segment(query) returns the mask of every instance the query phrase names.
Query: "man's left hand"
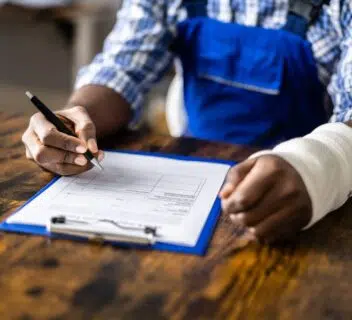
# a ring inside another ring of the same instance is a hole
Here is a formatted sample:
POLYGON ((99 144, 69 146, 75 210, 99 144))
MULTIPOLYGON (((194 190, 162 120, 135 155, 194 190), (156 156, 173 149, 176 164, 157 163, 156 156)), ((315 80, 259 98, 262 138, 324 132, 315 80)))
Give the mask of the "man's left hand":
POLYGON ((309 223, 312 215, 312 206, 309 194, 302 179, 296 170, 286 161, 276 156, 267 155, 252 159, 249 159, 233 167, 228 174, 226 183, 220 193, 222 208, 224 213, 230 215, 231 220, 236 224, 247 226, 252 233, 260 240, 267 242, 272 242, 276 240, 289 238, 298 232, 309 223))

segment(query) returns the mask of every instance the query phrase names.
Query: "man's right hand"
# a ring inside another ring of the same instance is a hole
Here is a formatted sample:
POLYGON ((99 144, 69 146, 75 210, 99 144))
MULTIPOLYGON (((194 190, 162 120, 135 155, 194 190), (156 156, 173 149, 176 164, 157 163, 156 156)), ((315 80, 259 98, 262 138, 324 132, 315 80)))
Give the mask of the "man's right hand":
POLYGON ((80 173, 91 168, 91 165, 83 155, 88 149, 97 157, 100 162, 103 158, 103 152, 98 150, 96 139, 96 128, 87 111, 84 107, 78 106, 56 112, 56 114, 71 129, 76 133, 77 137, 73 137, 60 132, 40 113, 36 113, 31 117, 29 125, 27 129, 22 136, 22 140, 25 145, 27 158, 33 160, 40 166, 47 170, 60 175, 71 175, 80 173))

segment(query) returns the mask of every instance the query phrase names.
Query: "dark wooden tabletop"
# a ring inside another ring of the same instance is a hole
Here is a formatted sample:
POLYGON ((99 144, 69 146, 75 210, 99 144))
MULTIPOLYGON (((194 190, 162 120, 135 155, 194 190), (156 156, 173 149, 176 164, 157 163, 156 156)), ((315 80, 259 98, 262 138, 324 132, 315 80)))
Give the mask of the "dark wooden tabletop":
MULTIPOLYGON (((0 234, 0 320, 62 319, 228 319, 352 319, 352 204, 348 203, 344 208, 330 215, 311 229, 301 234, 291 242, 274 246, 254 244, 241 250, 236 249, 236 241, 233 228, 225 217, 221 218, 207 254, 203 257, 163 252, 117 248, 60 240, 50 241, 42 237, 7 234, 0 234)), ((2 113, 0 117, 0 163, 1 167, 0 186, 0 210, 3 217, 23 203, 50 180, 52 176, 24 158, 21 135, 29 119, 19 116, 12 116, 2 113)), ((189 139, 175 140, 167 137, 135 134, 129 134, 123 138, 112 137, 103 143, 105 146, 128 149, 164 152, 239 160, 248 156, 253 150, 243 147, 211 143, 189 139)))

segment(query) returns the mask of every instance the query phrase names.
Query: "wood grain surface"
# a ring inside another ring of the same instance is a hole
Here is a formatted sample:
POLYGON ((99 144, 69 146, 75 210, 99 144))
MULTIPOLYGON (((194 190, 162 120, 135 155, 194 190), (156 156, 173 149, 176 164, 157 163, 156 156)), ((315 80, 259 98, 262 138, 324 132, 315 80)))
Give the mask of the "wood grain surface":
MULTIPOLYGON (((352 204, 348 203, 345 207, 330 215, 311 229, 299 235, 290 242, 274 246, 255 244, 240 250, 236 249, 236 239, 234 229, 225 216, 221 218, 206 257, 200 257, 162 252, 132 249, 125 249, 59 240, 51 241, 41 237, 7 234, 0 234, 0 320, 15 319, 21 320, 40 319, 60 320, 65 319, 231 319, 352 319, 352 204)), ((27 200, 53 177, 24 158, 21 135, 29 119, 0 113, 0 207, 2 218, 27 200)), ((166 137, 137 133, 121 134, 102 142, 104 146, 127 149, 164 152, 235 160, 239 161, 247 157, 254 150, 247 148, 187 139, 176 140, 166 137)))

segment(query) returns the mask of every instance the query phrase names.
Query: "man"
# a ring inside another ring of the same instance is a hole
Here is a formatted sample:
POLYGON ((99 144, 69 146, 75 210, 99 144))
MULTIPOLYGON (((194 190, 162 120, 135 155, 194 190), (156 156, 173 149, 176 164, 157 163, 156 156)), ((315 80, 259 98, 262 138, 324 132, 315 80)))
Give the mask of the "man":
POLYGON ((352 184, 352 123, 347 121, 352 120, 352 6, 349 0, 332 0, 325 7, 320 0, 313 0, 313 6, 303 1, 292 1, 289 9, 289 0, 266 1, 262 0, 209 0, 207 5, 202 1, 161 0, 126 0, 118 16, 118 21, 105 43, 104 49, 91 64, 80 72, 75 89, 66 108, 58 112, 76 131, 78 138, 69 137, 59 132, 39 114, 34 115, 23 137, 27 156, 46 169, 62 175, 77 174, 89 168, 82 154, 88 147, 101 160, 104 154, 98 150, 96 139, 113 132, 128 124, 132 125, 138 121, 145 93, 166 69, 175 53, 181 60, 184 84, 184 100, 188 118, 188 125, 184 134, 201 138, 269 147, 279 144, 274 150, 257 154, 232 169, 220 194, 224 211, 236 223, 247 225, 257 238, 269 241, 288 236, 312 224, 347 200, 352 184), (323 108, 323 98, 326 84, 334 106, 330 121, 339 123, 322 124, 328 121, 328 110, 323 108), (307 134, 320 125, 313 133, 303 138, 291 139, 307 134))

